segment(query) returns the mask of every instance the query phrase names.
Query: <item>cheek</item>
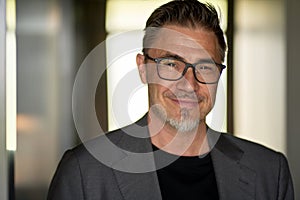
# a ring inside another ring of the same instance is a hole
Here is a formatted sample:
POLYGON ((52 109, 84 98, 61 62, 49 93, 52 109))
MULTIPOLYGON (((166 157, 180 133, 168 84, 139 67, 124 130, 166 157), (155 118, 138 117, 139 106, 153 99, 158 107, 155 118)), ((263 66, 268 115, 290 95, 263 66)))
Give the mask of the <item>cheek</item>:
POLYGON ((215 85, 210 85, 206 86, 202 87, 204 88, 200 88, 200 93, 205 96, 207 103, 208 101, 211 105, 215 105, 214 104, 216 97, 217 86, 215 85))
POLYGON ((146 69, 146 74, 147 82, 150 83, 157 83, 159 80, 159 78, 156 72, 156 65, 154 64, 147 64, 146 69))
POLYGON ((162 80, 159 84, 148 84, 148 92, 150 103, 150 105, 153 105, 158 103, 161 104, 165 104, 165 98, 166 94, 171 93, 172 93, 170 87, 171 89, 171 85, 164 84, 162 80))
POLYGON ((162 88, 158 85, 160 84, 148 84, 148 90, 150 102, 151 105, 153 105, 158 103, 162 100, 160 100, 162 97, 163 93, 162 88))

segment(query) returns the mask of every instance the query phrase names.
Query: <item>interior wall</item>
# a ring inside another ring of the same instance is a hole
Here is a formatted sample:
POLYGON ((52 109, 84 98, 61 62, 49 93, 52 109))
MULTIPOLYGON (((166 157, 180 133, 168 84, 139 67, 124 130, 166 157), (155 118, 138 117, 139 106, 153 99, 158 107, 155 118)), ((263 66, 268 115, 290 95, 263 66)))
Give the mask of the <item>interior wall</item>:
POLYGON ((286 54, 285 54, 287 58, 286 62, 287 70, 286 79, 287 89, 286 96, 287 102, 286 106, 287 112, 286 116, 287 124, 286 132, 287 138, 287 154, 289 162, 293 177, 296 199, 300 199, 300 161, 299 157, 300 131, 299 125, 300 103, 300 81, 299 77, 300 73, 299 61, 300 43, 300 28, 299 24, 300 14, 299 10, 300 8, 300 1, 296 0, 286 0, 286 32, 287 30, 286 39, 286 54))
POLYGON ((299 128, 300 98, 299 87, 300 83, 299 78, 300 70, 299 63, 300 41, 300 28, 299 23, 300 15, 299 11, 300 5, 300 1, 296 0, 235 0, 235 48, 234 63, 235 61, 235 77, 234 81, 235 97, 235 135, 252 140, 265 145, 281 152, 285 153, 288 159, 293 179, 296 199, 300 197, 300 161, 298 153, 300 139, 299 128))
POLYGON ((234 112, 235 135, 257 142, 279 151, 286 153, 286 111, 285 107, 286 103, 285 95, 286 91, 286 79, 285 32, 285 19, 284 0, 235 0, 235 22, 234 45, 235 52, 234 57, 234 63, 235 69, 234 74, 234 99, 235 105, 234 112))
POLYGON ((5 134, 6 136, 5 125, 6 122, 5 117, 5 63, 5 47, 6 43, 5 39, 6 31, 6 7, 5 0, 0 0, 0 178, 0 199, 6 200, 8 197, 8 179, 7 174, 8 170, 7 167, 8 163, 7 160, 6 143, 6 139, 5 134))
MULTIPOLYGON (((60 115, 58 106, 60 105, 59 96, 60 89, 64 89, 64 86, 60 87, 60 76, 62 76, 64 71, 61 67, 60 55, 59 48, 59 28, 62 24, 60 11, 58 6, 55 1, 47 1, 31 0, 27 1, 17 0, 17 69, 17 82, 18 92, 17 96, 18 104, 18 141, 17 150, 15 156, 15 177, 16 199, 45 199, 49 182, 60 156, 61 142, 60 138, 66 137, 67 131, 63 134, 59 132, 60 119, 67 124, 69 119, 59 117, 64 115, 60 115)), ((68 47, 64 51, 69 52, 68 47)))
MULTIPOLYGON (((17 0, 17 51, 18 75, 17 79, 18 87, 18 122, 17 126, 18 132, 18 144, 15 156, 15 177, 16 199, 26 200, 45 199, 50 182, 63 153, 68 149, 74 147, 80 140, 74 125, 72 111, 72 93, 76 74, 85 58, 106 36, 104 25, 106 1, 100 0, 69 0, 63 1, 51 0, 47 1, 41 0, 17 0)), ((106 82, 105 77, 99 82, 97 92, 95 96, 95 108, 98 113, 98 119, 103 127, 107 127, 106 98, 106 82)), ((85 77, 86 81, 89 82, 89 77, 85 77)), ((105 59, 105 55, 98 56, 105 59)))

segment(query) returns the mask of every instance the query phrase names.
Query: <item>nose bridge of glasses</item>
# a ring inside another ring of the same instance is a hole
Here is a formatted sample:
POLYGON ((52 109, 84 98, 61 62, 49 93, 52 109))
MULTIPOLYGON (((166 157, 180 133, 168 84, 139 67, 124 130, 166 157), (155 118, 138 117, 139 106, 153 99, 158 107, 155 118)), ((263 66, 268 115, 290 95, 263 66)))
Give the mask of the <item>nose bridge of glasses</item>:
POLYGON ((194 65, 189 63, 185 63, 185 67, 182 73, 182 77, 185 77, 185 79, 191 79, 191 77, 193 81, 197 80, 196 76, 195 75, 195 67, 194 65), (189 68, 191 68, 191 69, 190 73, 188 73, 189 68))
POLYGON ((195 75, 195 66, 193 64, 189 63, 185 63, 185 65, 184 69, 182 73, 182 76, 186 76, 187 72, 188 72, 189 68, 191 68, 191 72, 189 72, 193 74, 191 75, 195 78, 196 78, 195 75))
POLYGON ((184 76, 187 72, 190 67, 193 72, 195 70, 195 66, 193 64, 187 63, 183 63, 185 64, 184 69, 182 73, 182 76, 184 76))

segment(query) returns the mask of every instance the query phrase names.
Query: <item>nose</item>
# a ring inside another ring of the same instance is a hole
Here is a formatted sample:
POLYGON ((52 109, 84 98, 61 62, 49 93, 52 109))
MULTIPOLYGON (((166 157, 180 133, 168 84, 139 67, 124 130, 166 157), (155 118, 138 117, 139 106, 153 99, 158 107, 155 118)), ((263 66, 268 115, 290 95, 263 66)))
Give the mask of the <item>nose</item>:
POLYGON ((193 69, 192 67, 189 67, 183 77, 179 80, 178 81, 177 85, 177 89, 182 90, 186 92, 194 92, 198 90, 199 86, 199 85, 197 81, 194 76, 193 69))

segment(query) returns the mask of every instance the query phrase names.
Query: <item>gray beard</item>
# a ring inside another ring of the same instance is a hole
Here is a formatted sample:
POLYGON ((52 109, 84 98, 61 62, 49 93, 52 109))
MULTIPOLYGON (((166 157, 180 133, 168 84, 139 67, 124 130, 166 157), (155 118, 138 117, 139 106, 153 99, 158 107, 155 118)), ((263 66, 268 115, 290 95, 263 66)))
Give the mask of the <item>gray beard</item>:
POLYGON ((180 120, 175 119, 173 118, 169 118, 163 107, 159 105, 155 105, 151 107, 152 110, 156 116, 163 120, 179 132, 184 133, 194 131, 197 129, 200 122, 200 116, 199 116, 194 119, 190 117, 190 114, 188 109, 184 108, 181 109, 181 116, 180 120))

